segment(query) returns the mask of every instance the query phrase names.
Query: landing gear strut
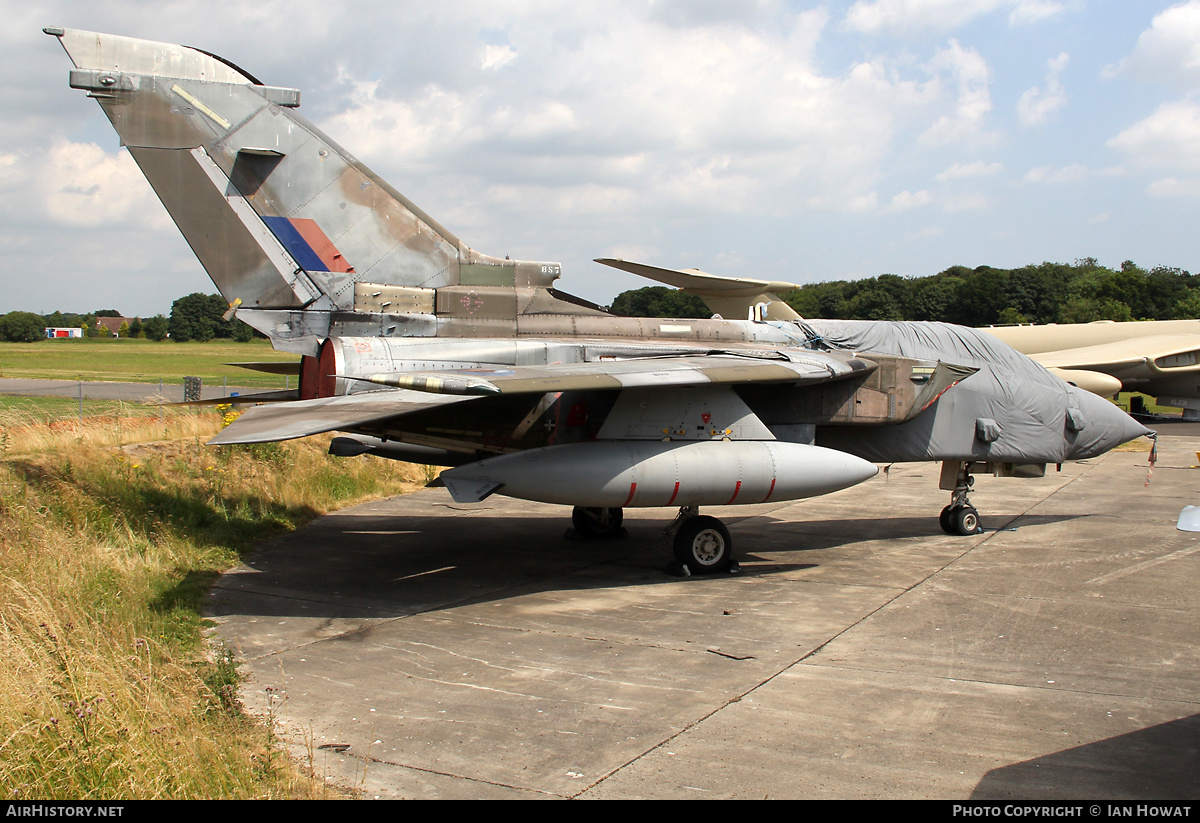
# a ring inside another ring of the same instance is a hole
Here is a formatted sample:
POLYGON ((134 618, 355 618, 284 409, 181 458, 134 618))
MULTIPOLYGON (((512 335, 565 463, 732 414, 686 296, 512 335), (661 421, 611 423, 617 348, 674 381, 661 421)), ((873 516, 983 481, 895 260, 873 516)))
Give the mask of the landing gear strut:
POLYGON ((620 508, 588 508, 576 506, 572 512, 572 523, 573 529, 568 531, 567 537, 579 539, 605 539, 625 536, 626 532, 622 525, 624 511, 620 508))
POLYGON ((968 495, 974 483, 974 478, 970 472, 970 463, 959 461, 955 463, 949 462, 943 463, 941 489, 952 489, 951 503, 943 509, 939 517, 939 525, 945 533, 957 535, 972 535, 981 533, 983 530, 979 523, 979 515, 968 499, 968 495))
POLYGON ((671 564, 670 571, 686 576, 697 574, 713 574, 735 568, 732 558, 732 542, 728 530, 721 521, 714 517, 699 515, 698 508, 682 507, 675 519, 663 533, 671 540, 675 563, 671 564))

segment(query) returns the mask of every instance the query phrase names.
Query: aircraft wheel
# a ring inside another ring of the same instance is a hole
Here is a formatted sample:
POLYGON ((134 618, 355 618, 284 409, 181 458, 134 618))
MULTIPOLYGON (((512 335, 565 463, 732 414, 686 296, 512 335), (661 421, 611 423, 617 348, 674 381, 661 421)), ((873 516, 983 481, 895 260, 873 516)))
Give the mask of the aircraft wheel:
POLYGON ((713 574, 728 569, 732 559, 732 543, 728 530, 718 519, 707 516, 697 516, 688 519, 681 524, 674 538, 674 554, 677 561, 685 566, 694 574, 713 574))
POLYGON ((939 516, 939 524, 943 532, 947 534, 954 534, 950 519, 953 507, 948 504, 941 512, 939 516))
POLYGON ((578 506, 573 508, 572 515, 572 524, 577 535, 586 539, 601 538, 616 536, 622 532, 623 510, 619 508, 587 508, 578 506))
POLYGON ((951 528, 951 533, 965 536, 981 533, 982 529, 979 524, 979 518, 977 510, 970 506, 961 506, 952 510, 948 518, 951 528))

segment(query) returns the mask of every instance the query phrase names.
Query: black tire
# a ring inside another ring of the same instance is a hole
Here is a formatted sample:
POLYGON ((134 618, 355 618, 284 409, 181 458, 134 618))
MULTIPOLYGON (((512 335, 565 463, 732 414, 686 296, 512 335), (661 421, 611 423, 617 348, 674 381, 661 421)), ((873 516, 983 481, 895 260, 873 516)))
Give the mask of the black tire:
POLYGON ((623 519, 623 510, 619 508, 587 508, 578 506, 573 508, 572 515, 572 523, 577 535, 586 539, 610 537, 620 533, 623 519))
POLYGON ((955 534, 950 521, 951 514, 954 507, 947 505, 941 512, 939 516, 939 525, 943 532, 947 534, 955 534))
POLYGON ((732 543, 728 530, 718 519, 707 516, 695 516, 681 524, 674 539, 674 554, 677 561, 685 566, 694 574, 710 574, 724 571, 729 568, 732 558, 732 543))
POLYGON ((981 533, 982 529, 979 524, 978 511, 972 506, 962 506, 952 510, 949 516, 949 520, 954 534, 967 536, 981 533))

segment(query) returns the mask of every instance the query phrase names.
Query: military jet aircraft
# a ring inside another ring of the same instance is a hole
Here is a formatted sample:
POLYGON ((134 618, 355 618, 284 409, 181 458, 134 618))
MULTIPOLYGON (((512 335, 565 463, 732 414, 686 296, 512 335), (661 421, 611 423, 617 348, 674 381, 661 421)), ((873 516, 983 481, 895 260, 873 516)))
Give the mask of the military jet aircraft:
POLYGON ((1160 405, 1183 408, 1184 419, 1200 419, 1200 319, 1128 322, 1101 321, 1084 324, 1010 326, 983 329, 988 333, 1030 356, 1062 379, 1109 398, 1122 390, 1152 395, 1160 405))
POLYGON ((343 456, 365 454, 451 467, 439 476, 456 501, 479 501, 494 493, 571 506, 575 533, 589 538, 617 533, 626 507, 679 507, 671 532, 679 571, 705 573, 730 568, 729 530, 699 507, 792 500, 853 486, 877 474, 877 463, 943 460, 942 486, 953 494, 939 521, 950 534, 978 532, 978 514, 968 497, 975 470, 1018 476, 1041 474, 1046 464, 1092 457, 1148 431, 1106 401, 1063 382, 1029 359, 982 332, 943 324, 802 320, 775 298, 776 283, 604 261, 696 290, 731 319, 686 320, 622 318, 555 288, 560 264, 497 258, 474 251, 298 114, 299 90, 266 85, 226 60, 185 46, 51 27, 73 62, 69 84, 96 99, 236 316, 269 337, 276 349, 300 354, 298 400, 251 408, 211 443, 252 443, 338 431, 330 451, 343 456))

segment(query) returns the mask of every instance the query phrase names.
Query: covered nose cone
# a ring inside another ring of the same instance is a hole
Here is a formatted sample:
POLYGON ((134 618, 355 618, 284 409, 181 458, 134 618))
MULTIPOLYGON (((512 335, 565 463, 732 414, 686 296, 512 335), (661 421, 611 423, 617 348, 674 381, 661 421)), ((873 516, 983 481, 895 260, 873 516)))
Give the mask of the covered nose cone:
POLYGON ((1073 386, 1069 388, 1070 398, 1065 422, 1069 443, 1068 459, 1077 460, 1095 457, 1119 445, 1151 432, 1108 400, 1073 386))

